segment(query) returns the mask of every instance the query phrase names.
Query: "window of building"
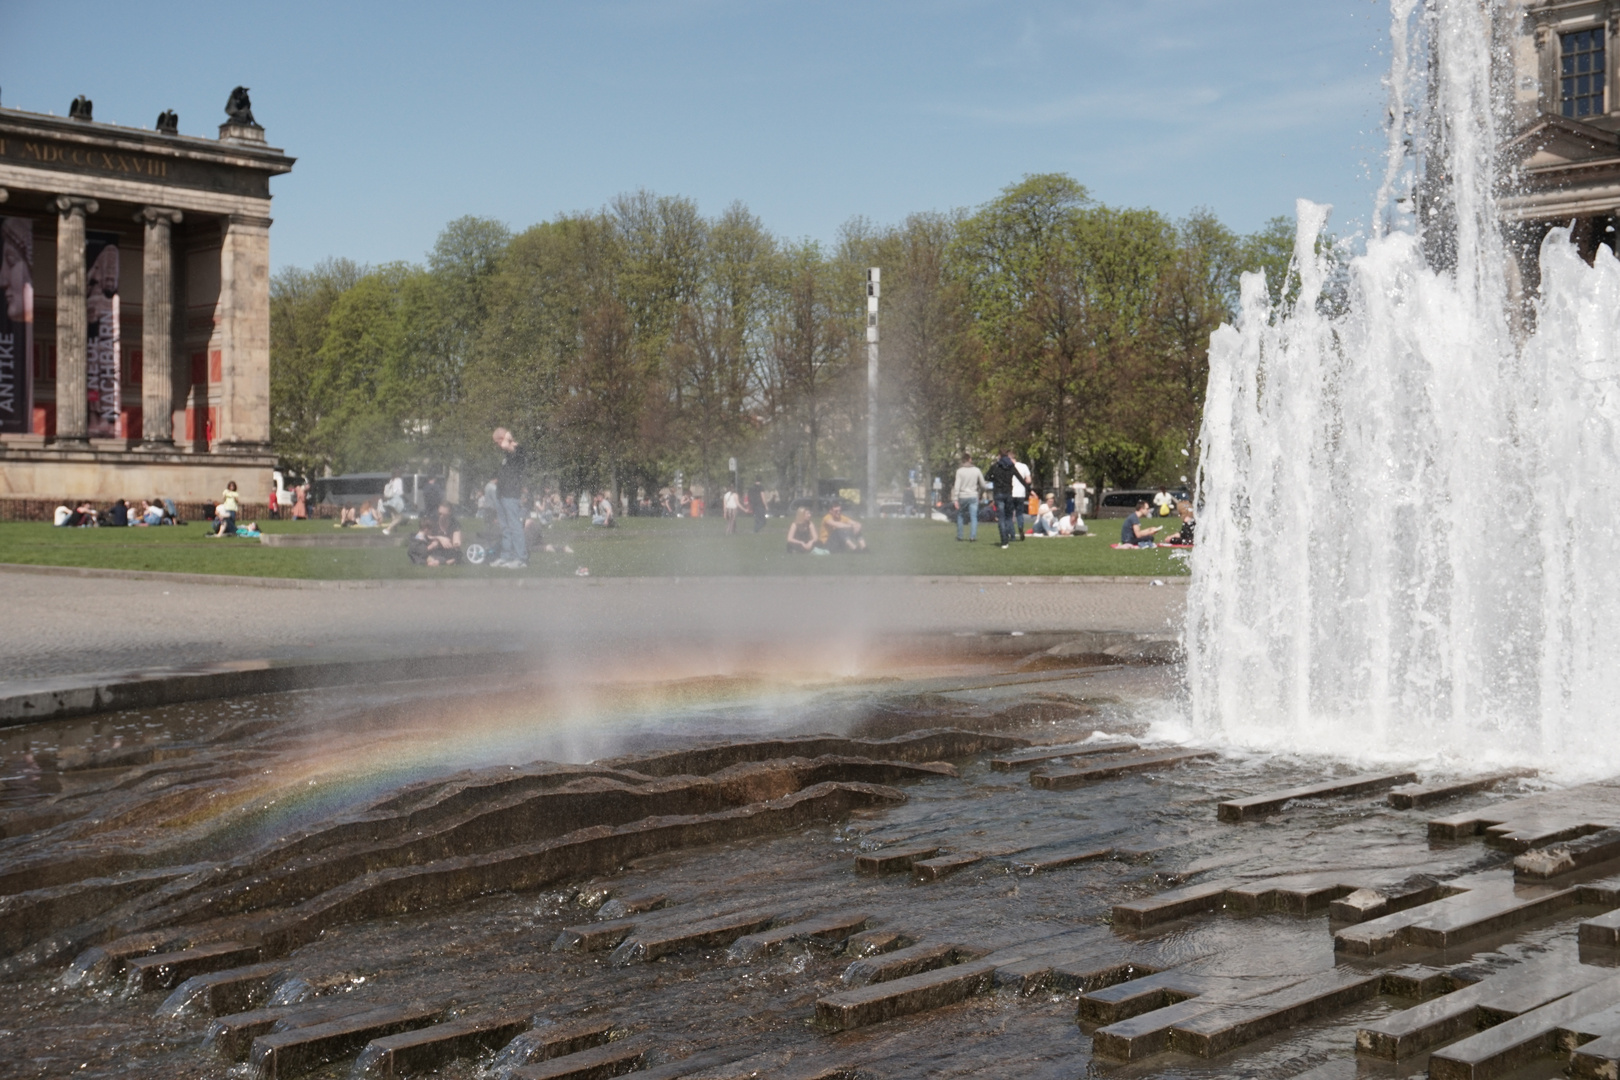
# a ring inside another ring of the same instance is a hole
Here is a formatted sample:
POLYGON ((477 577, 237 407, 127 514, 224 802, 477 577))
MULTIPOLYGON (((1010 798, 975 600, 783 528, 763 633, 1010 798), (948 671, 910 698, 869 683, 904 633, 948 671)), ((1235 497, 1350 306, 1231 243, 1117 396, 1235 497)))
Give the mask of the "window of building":
POLYGON ((1563 116, 1575 118, 1597 115, 1604 113, 1604 89, 1606 76, 1605 29, 1600 27, 1561 35, 1560 82, 1561 111, 1563 116))

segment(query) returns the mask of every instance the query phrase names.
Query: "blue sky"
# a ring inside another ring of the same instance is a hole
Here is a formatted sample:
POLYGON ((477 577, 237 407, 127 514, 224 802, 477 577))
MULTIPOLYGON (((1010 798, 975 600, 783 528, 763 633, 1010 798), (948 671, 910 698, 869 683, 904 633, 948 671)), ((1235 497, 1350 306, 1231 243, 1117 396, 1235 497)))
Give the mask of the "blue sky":
POLYGON ((831 240, 849 217, 898 222, 909 212, 978 205, 1027 172, 1067 171, 1106 203, 1152 207, 1174 217, 1206 205, 1239 231, 1253 230, 1303 196, 1336 204, 1334 231, 1352 233, 1372 202, 1387 41, 1388 4, 1379 0, 1083 0, 1071 2, 626 0, 590 4, 470 2, 204 4, 6 0, 0 4, 0 103, 61 116, 77 93, 93 98, 97 120, 149 127, 163 108, 175 108, 184 134, 214 135, 230 88, 245 83, 271 142, 300 159, 292 175, 274 180, 273 264, 306 266, 334 254, 370 263, 421 258, 444 223, 465 213, 494 217, 518 228, 640 188, 692 197, 710 215, 740 199, 781 235, 831 240))

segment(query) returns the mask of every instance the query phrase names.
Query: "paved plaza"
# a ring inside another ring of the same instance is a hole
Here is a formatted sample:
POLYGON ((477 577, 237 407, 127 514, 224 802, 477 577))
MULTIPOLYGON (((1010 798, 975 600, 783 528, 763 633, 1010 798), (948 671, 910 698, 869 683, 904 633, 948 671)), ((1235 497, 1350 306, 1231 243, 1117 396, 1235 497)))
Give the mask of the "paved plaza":
POLYGON ((868 641, 886 636, 938 633, 1108 631, 1167 633, 1177 627, 1185 597, 1185 582, 954 578, 604 579, 565 581, 498 579, 436 584, 382 583, 370 588, 343 588, 341 583, 292 588, 141 578, 0 572, 6 615, 0 626, 0 682, 244 660, 323 660, 516 647, 585 656, 697 641, 782 644, 868 641))

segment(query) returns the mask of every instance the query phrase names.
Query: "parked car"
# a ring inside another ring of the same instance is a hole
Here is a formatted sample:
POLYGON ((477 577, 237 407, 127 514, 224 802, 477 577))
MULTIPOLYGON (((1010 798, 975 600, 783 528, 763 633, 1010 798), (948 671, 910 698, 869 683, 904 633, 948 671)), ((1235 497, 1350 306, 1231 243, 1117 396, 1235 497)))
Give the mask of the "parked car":
MULTIPOLYGON (((1105 489, 1097 500, 1091 516, 1101 518, 1126 518, 1132 513, 1138 501, 1146 501, 1152 507, 1154 497, 1158 492, 1158 488, 1147 489, 1105 489)), ((1178 501, 1191 499, 1185 488, 1173 488, 1168 490, 1172 497, 1178 501)))

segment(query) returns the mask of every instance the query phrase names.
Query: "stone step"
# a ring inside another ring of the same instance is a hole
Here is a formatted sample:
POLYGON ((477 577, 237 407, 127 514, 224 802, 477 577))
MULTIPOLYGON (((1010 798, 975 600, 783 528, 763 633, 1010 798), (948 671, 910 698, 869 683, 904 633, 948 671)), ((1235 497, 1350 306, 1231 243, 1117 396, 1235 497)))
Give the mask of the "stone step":
POLYGON ((519 1067, 591 1049, 608 1043, 616 1029, 613 1020, 598 1018, 556 1022, 537 1020, 532 1028, 513 1037, 496 1057, 489 1071, 491 1075, 500 1077, 519 1067))
POLYGON ((1477 1030, 1483 1020, 1509 1019, 1547 1004, 1609 977, 1609 971, 1560 960, 1532 962, 1494 974, 1481 981, 1368 1024, 1357 1031, 1357 1051, 1390 1060, 1405 1058, 1477 1030))
POLYGON ((1114 855, 1114 848, 1089 846, 1055 851, 1026 853, 1012 863, 1015 872, 1030 875, 1057 870, 1089 862, 1107 859, 1114 855))
POLYGON ((1082 743, 1059 746, 1038 747, 1025 751, 1000 755, 989 761, 993 771, 1009 771, 1036 764, 1073 757, 1088 756, 1133 750, 1139 745, 1131 740, 1104 743, 1082 743))
POLYGON ((204 1049, 211 1049, 228 1060, 241 1061, 247 1056, 252 1042, 259 1036, 321 1023, 351 1015, 372 1011, 379 1007, 374 1003, 339 999, 327 1002, 269 1006, 215 1018, 206 1030, 202 1042, 204 1049))
POLYGON ((372 1040, 435 1023, 443 1012, 443 1006, 433 1004, 391 1006, 358 1013, 325 1022, 259 1036, 253 1042, 249 1054, 250 1066, 257 1080, 283 1080, 306 1073, 330 1062, 356 1054, 372 1040))
POLYGON ((563 928, 552 946, 552 951, 597 951, 615 948, 646 920, 627 917, 563 928))
POLYGON ((1289 802, 1305 799, 1343 798, 1386 790, 1395 786, 1415 781, 1416 774, 1408 772, 1397 773, 1365 774, 1277 792, 1268 793, 1220 803, 1217 809, 1218 821, 1237 823, 1280 812, 1289 802))
POLYGON ((598 919, 619 919, 664 908, 670 903, 670 899, 664 892, 653 890, 610 899, 597 910, 598 919))
POLYGON ((918 861, 913 863, 914 876, 923 881, 937 881, 959 870, 983 861, 983 855, 968 853, 951 854, 918 861))
POLYGON ((684 950, 725 947, 746 935, 755 934, 772 926, 780 917, 777 913, 753 911, 723 916, 691 923, 667 925, 645 929, 625 939, 611 954, 611 963, 619 966, 640 962, 649 962, 684 950))
POLYGON ((1339 970, 1315 976, 1293 985, 1235 1003, 1221 1005, 1175 1026, 1171 1041, 1174 1049, 1208 1058, 1276 1032, 1291 1028, 1376 996, 1382 991, 1381 975, 1339 970))
POLYGON ((131 994, 169 988, 193 976, 254 963, 260 959, 260 946, 234 942, 220 942, 173 952, 143 955, 125 961, 126 991, 131 994))
POLYGON ((1620 1035, 1620 1003, 1564 1023, 1559 1026, 1558 1041, 1559 1049, 1568 1051, 1587 1042, 1613 1035, 1620 1035))
POLYGON ((1579 928, 1578 937, 1580 944, 1609 947, 1620 947, 1620 908, 1606 914, 1584 921, 1579 928))
POLYGON ((287 973, 287 964, 272 962, 228 969, 190 977, 178 986, 158 1008, 155 1014, 161 1017, 176 1018, 193 1015, 216 1016, 244 1011, 268 997, 272 984, 287 973))
POLYGON ((1620 859, 1620 828, 1611 828, 1544 848, 1536 848, 1518 855, 1514 861, 1516 880, 1541 881, 1620 859))
POLYGON ((1203 975, 1170 969, 1082 993, 1077 1003, 1077 1018, 1083 1023, 1108 1025, 1194 998, 1215 995, 1214 999, 1250 996, 1286 985, 1287 979, 1229 978, 1203 975))
POLYGON ((857 958, 879 955, 908 947, 916 942, 909 935, 893 930, 883 929, 864 931, 852 936, 846 944, 844 951, 846 955, 857 958))
POLYGON ((1122 755, 1097 764, 1067 768, 1055 768, 1032 771, 1029 776, 1030 784, 1039 790, 1070 790, 1096 782, 1136 773, 1171 768, 1191 761, 1211 759, 1220 756, 1216 751, 1183 751, 1122 755))
POLYGON ((1612 977, 1573 992, 1563 998, 1538 1007, 1431 1054, 1429 1061, 1430 1080, 1487 1080, 1528 1064, 1558 1048, 1560 1026, 1611 1006, 1620 1001, 1620 977, 1612 977))
POLYGON ((857 960, 848 966, 840 978, 845 986, 856 987, 891 981, 957 963, 970 953, 956 943, 922 943, 874 957, 857 960))
POLYGON ((1603 831, 1604 827, 1591 823, 1572 822, 1562 816, 1544 818, 1528 817, 1485 828, 1485 841, 1487 845, 1519 853, 1560 843, 1603 831))
POLYGON ((352 1072, 354 1078, 388 1080, 433 1071, 456 1059, 477 1055, 502 1046, 531 1026, 528 1016, 507 1014, 471 1019, 458 1019, 376 1039, 366 1045, 355 1062, 352 1072))
POLYGON ((1482 776, 1449 781, 1435 781, 1427 783, 1415 783, 1396 788, 1390 791, 1387 798, 1390 806, 1397 809, 1419 809, 1468 794, 1488 790, 1506 781, 1537 776, 1535 769, 1514 769, 1482 776))
POLYGON ((712 1069, 722 1069, 744 1059, 739 1050, 713 1050, 700 1052, 683 1059, 636 1072, 634 1080, 682 1080, 699 1076, 712 1069))
POLYGON ((1331 902, 1328 908, 1330 921, 1342 923, 1360 923, 1441 899, 1453 893, 1454 889, 1429 876, 1417 874, 1401 882, 1370 888, 1359 888, 1331 902))
POLYGON ((652 776, 667 777, 682 774, 704 776, 738 764, 796 757, 809 758, 836 755, 908 762, 941 762, 1030 747, 1030 740, 1014 736, 949 728, 935 728, 886 739, 867 739, 820 735, 721 744, 604 761, 597 765, 622 767, 652 776))
POLYGON ((1177 888, 1142 899, 1115 905, 1112 910, 1113 923, 1116 928, 1140 930, 1193 915, 1221 910, 1226 890, 1242 884, 1231 880, 1217 880, 1209 882, 1177 888))
POLYGON ((1098 1057, 1124 1061, 1136 1061, 1169 1050, 1171 1041, 1171 1033, 1175 1027, 1217 1007, 1217 1003, 1194 998, 1099 1028, 1093 1034, 1093 1054, 1098 1057))
POLYGON ((1406 945, 1433 948, 1444 948, 1554 914, 1579 902, 1576 889, 1547 889, 1515 890, 1510 882, 1493 883, 1342 929, 1335 934, 1335 950, 1349 955, 1372 956, 1406 945))
POLYGON ((1276 912, 1305 916, 1329 909, 1332 903, 1355 891, 1353 886, 1341 882, 1336 873, 1261 880, 1233 886, 1225 891, 1222 901, 1225 910, 1242 915, 1276 912))
POLYGON ((940 849, 937 845, 919 844, 860 854, 856 857, 855 867, 858 872, 879 874, 910 871, 916 862, 932 858, 938 854, 940 849))
POLYGON ((822 998, 816 1002, 816 1022, 828 1030, 838 1031, 875 1024, 896 1017, 930 1010, 954 1003, 991 989, 995 965, 983 961, 974 961, 859 988, 838 992, 822 998))
POLYGON ((633 1037, 513 1069, 507 1076, 512 1080, 604 1080, 634 1072, 641 1067, 651 1043, 644 1038, 633 1037))
POLYGON ((825 948, 838 948, 853 935, 864 929, 871 916, 863 912, 844 912, 811 918, 740 937, 731 946, 727 956, 734 961, 744 961, 772 954, 786 944, 802 941, 825 948))
POLYGON ((1573 1050, 1570 1056, 1570 1075, 1577 1080, 1620 1080, 1620 1035, 1610 1035, 1587 1043, 1573 1050))

